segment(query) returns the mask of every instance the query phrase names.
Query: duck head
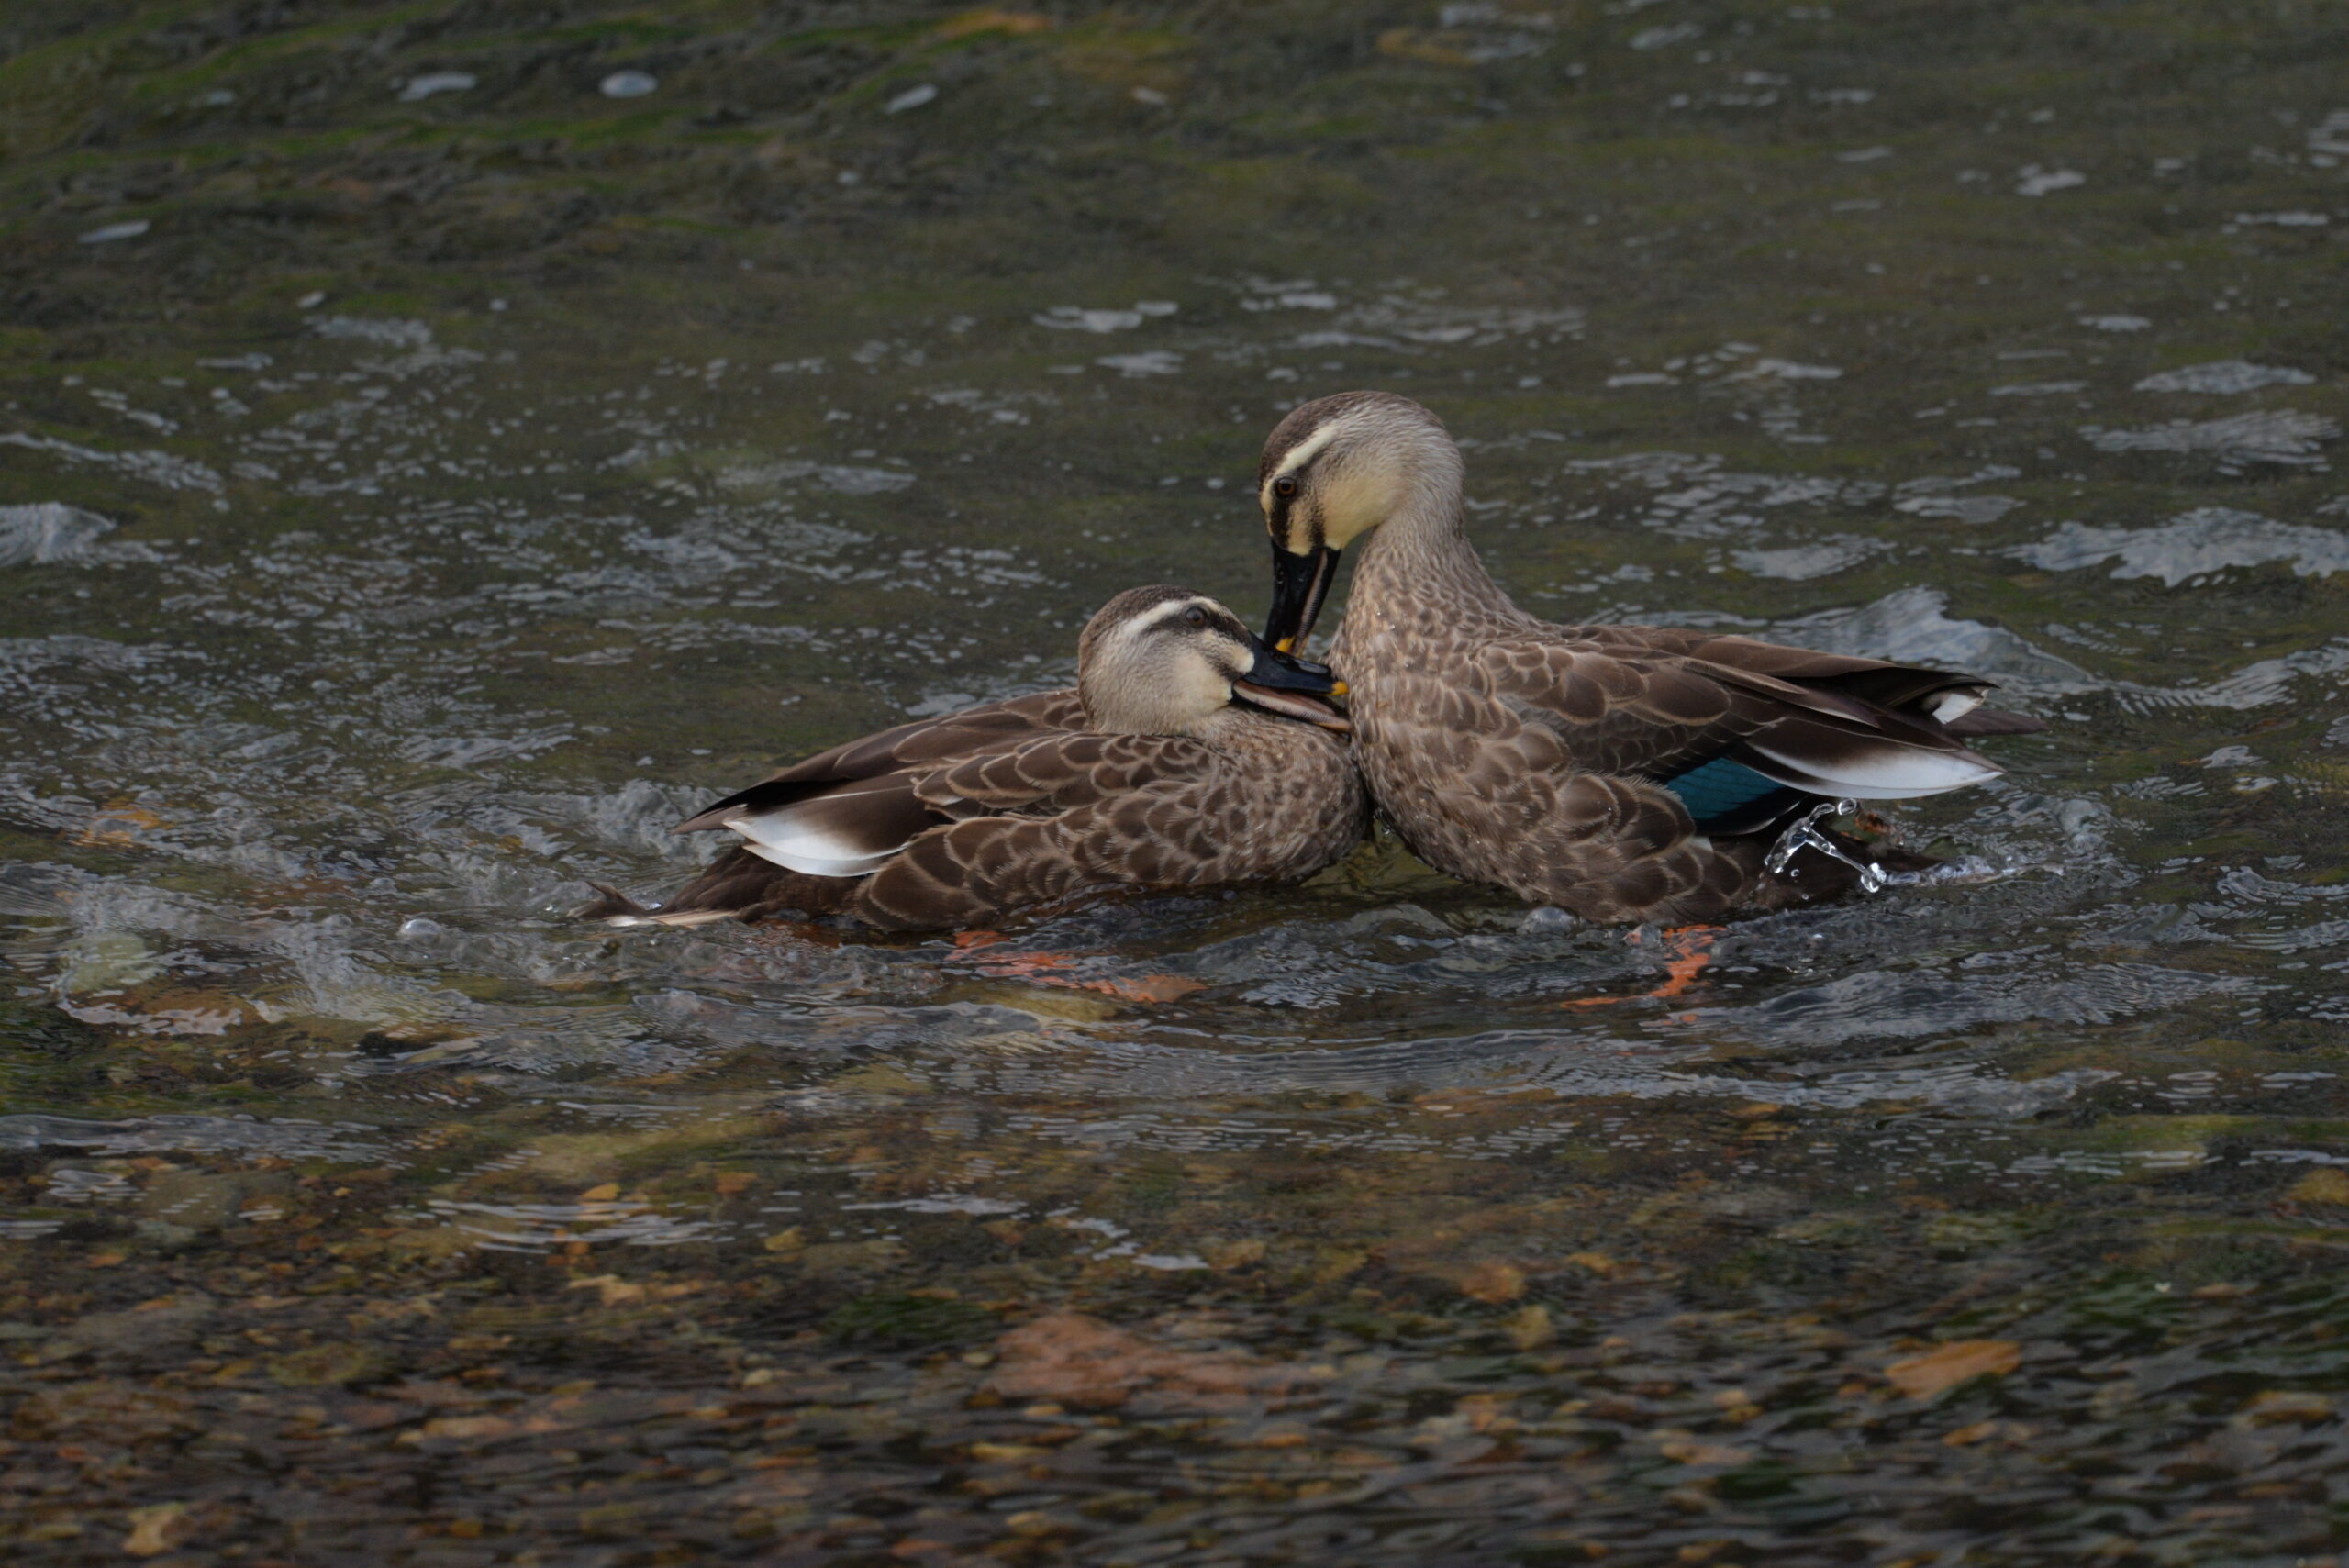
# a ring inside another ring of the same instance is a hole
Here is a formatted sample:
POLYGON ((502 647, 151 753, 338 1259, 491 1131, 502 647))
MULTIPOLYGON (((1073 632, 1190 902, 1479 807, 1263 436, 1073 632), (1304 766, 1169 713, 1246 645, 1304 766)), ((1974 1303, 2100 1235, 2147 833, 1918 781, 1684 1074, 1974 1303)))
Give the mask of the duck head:
POLYGON ((1350 728, 1345 717, 1319 699, 1344 690, 1327 672, 1279 656, 1263 643, 1226 607, 1213 599, 1178 587, 1157 585, 1126 591, 1109 602, 1088 622, 1078 645, 1078 690, 1090 724, 1104 733, 1197 735, 1234 702, 1339 731, 1350 728))
POLYGON ((1317 399, 1288 413, 1268 439, 1259 467, 1259 494, 1273 547, 1275 590, 1264 638, 1278 652, 1293 652, 1308 637, 1335 576, 1339 555, 1351 542, 1401 514, 1457 517, 1463 473, 1459 450, 1434 413, 1408 398, 1384 392, 1351 392, 1317 399))

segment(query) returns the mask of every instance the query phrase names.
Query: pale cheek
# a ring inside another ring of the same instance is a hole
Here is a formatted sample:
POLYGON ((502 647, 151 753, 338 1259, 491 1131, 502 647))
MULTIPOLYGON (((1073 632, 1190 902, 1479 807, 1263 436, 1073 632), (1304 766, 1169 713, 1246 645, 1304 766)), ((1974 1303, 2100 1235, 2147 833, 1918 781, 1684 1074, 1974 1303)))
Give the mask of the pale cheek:
POLYGON ((1364 528, 1376 520, 1372 498, 1360 484, 1352 484, 1332 491, 1321 513, 1322 537, 1330 548, 1342 550, 1364 528))

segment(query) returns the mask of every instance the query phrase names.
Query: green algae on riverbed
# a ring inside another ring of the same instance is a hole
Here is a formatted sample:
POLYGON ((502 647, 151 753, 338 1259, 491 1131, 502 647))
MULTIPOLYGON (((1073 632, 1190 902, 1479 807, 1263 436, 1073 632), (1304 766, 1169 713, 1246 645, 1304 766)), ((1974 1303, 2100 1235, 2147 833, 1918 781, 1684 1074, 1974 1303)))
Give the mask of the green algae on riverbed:
POLYGON ((0 23, 0 1368, 11 1561, 219 1562, 2324 1562, 2343 1548, 2348 962, 2339 253, 2348 139, 2339 18, 2308 6, 1771 6, 1041 7, 220 5, 60 6, 0 23), (1295 401, 1364 384, 1421 396, 1468 445, 1475 537, 1524 603, 1559 619, 1666 618, 1982 669, 2054 728, 1999 746, 2009 780, 1891 815, 1965 873, 1854 906, 1738 925, 1685 993, 1648 1001, 1675 949, 1531 915, 1374 847, 1308 888, 1097 908, 970 949, 783 930, 617 935, 562 923, 589 875, 655 893, 694 863, 667 825, 775 760, 911 714, 1066 679, 1075 627, 1117 588, 1166 577, 1260 606, 1255 445, 1295 401), (660 85, 620 102, 596 84, 627 68, 660 85), (475 84, 401 101, 431 72, 475 84))

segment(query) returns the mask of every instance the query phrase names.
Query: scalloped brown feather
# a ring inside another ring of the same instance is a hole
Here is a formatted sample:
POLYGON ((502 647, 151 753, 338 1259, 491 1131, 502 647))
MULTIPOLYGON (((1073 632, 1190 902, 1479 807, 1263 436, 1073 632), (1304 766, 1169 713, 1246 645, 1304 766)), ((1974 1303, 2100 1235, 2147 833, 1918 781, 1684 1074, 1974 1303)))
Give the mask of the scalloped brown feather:
MULTIPOLYGON (((1355 755, 1379 811, 1419 858, 1439 870, 1598 920, 1702 920, 1841 894, 1854 873, 1808 851, 1781 877, 1762 863, 1781 818, 1773 806, 1733 838, 1699 835, 1686 806, 1662 781, 1720 756, 1773 777, 1847 778, 1863 763, 1896 779, 1887 759, 1943 775, 1996 766, 1965 750, 1961 736, 2035 730, 2037 721, 1981 707, 1946 725, 1927 706, 1945 693, 1976 696, 1989 684, 1978 677, 1684 628, 1546 624, 1519 608, 1485 571, 1462 532, 1458 492, 1438 497, 1424 492, 1368 535, 1330 660, 1349 684, 1355 755)), ((1450 442, 1431 414, 1416 428, 1397 420, 1398 398, 1375 394, 1384 424, 1362 426, 1364 441, 1418 441, 1421 472, 1446 469, 1424 459, 1428 441, 1450 442)), ((1352 395, 1308 406, 1287 418, 1266 449, 1293 446, 1365 400, 1352 395)), ((1787 803, 1799 810, 1805 798, 1790 784, 1787 803)))
POLYGON ((651 918, 672 921, 724 913, 754 919, 843 913, 883 929, 965 929, 1111 890, 1187 888, 1308 876, 1345 855, 1367 827, 1368 805, 1341 736, 1298 722, 1229 708, 1202 738, 1091 733, 1072 690, 991 704, 852 741, 796 765, 695 816, 685 829, 722 828, 733 817, 823 795, 850 782, 901 779, 931 817, 888 862, 863 878, 814 877, 770 862, 745 847, 729 851, 651 918))

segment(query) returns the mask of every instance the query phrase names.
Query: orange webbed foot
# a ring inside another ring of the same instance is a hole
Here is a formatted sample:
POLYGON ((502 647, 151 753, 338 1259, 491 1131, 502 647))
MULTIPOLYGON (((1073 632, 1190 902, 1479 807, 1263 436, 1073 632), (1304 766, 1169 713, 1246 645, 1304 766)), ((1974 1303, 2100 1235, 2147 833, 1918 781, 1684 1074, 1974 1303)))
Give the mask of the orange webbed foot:
MULTIPOLYGON (((1569 999, 1559 1004, 1561 1009, 1573 1010, 1649 1000, 1668 1000, 1682 995, 1694 986, 1699 974, 1711 962, 1711 949, 1725 928, 1712 925, 1692 925, 1665 929, 1661 936, 1665 956, 1665 978, 1660 985, 1637 995, 1569 999)), ((1634 931, 1629 940, 1639 941, 1640 932, 1634 931)))

